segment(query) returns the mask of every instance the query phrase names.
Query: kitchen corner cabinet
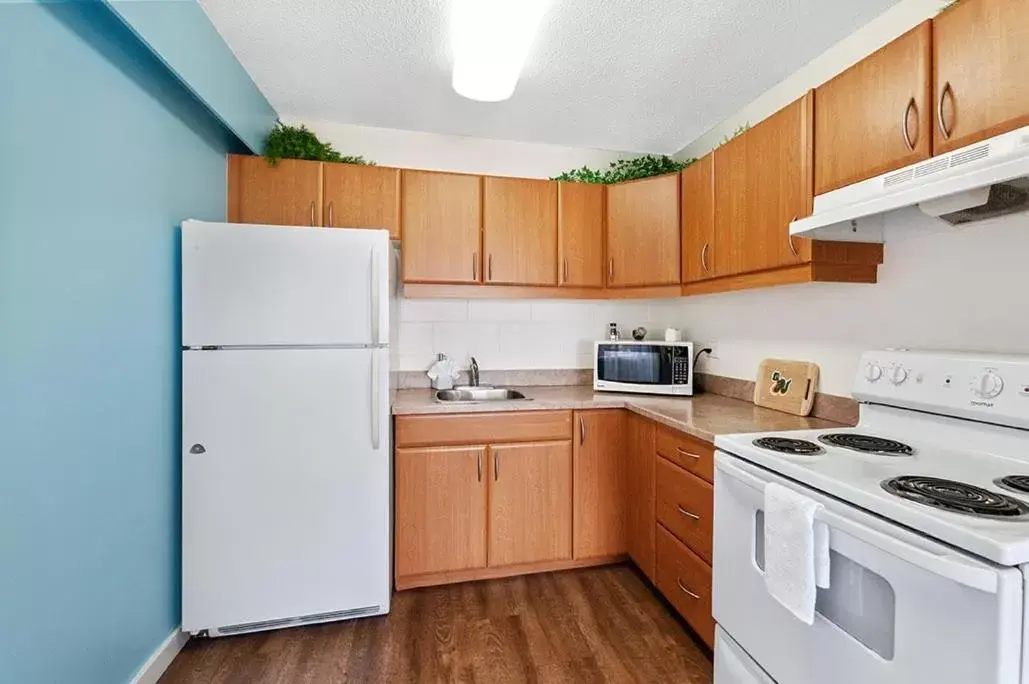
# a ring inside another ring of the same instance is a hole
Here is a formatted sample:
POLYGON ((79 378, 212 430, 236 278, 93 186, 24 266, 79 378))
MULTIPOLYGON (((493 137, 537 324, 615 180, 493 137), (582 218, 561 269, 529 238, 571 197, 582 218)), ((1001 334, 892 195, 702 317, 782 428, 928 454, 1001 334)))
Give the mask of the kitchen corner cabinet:
POLYGON ((965 0, 953 4, 933 19, 933 92, 932 103, 934 115, 933 152, 938 155, 1029 124, 1029 88, 1026 84, 1026 75, 1029 71, 1029 3, 1024 0, 965 0))
POLYGON ((403 504, 397 506, 395 520, 395 567, 397 576, 415 575, 485 568, 487 563, 487 498, 484 474, 486 451, 484 446, 466 447, 402 448, 396 450, 395 499, 403 504))
POLYGON ((559 286, 570 287, 602 288, 604 284, 603 232, 604 228, 604 186, 599 184, 560 182, 558 186, 558 252, 559 286))
POLYGON ((557 183, 545 180, 493 177, 485 177, 483 181, 483 243, 485 258, 485 283, 513 285, 558 285, 557 251, 558 239, 558 194, 557 183))
POLYGON ((400 170, 393 168, 349 164, 327 163, 323 166, 322 216, 324 225, 330 227, 361 228, 376 228, 388 230, 392 239, 400 240, 400 170))
POLYGON ((630 557, 650 580, 654 582, 656 569, 655 546, 655 506, 656 494, 655 471, 656 466, 655 423, 634 413, 627 416, 626 453, 628 460, 627 486, 628 490, 628 541, 630 557))
POLYGON ((475 284, 482 282, 480 239, 480 226, 482 215, 482 179, 478 176, 421 171, 403 170, 401 178, 401 207, 403 246, 401 250, 403 282, 428 283, 475 284))
POLYGON ((569 441, 490 445, 489 538, 488 557, 490 566, 507 566, 570 559, 572 554, 571 498, 572 494, 572 451, 569 441))
POLYGON ((318 162, 284 159, 272 167, 263 156, 229 155, 228 160, 227 218, 229 222, 242 223, 299 226, 320 226, 322 221, 321 210, 322 163, 318 162))
POLYGON ((630 417, 625 410, 607 410, 576 411, 573 422, 573 518, 574 558, 579 559, 622 555, 628 552, 628 490, 626 476, 628 471, 627 438, 626 431, 630 417))
POLYGON ((931 100, 932 25, 926 21, 816 89, 815 94, 815 170, 814 194, 819 195, 929 158, 932 153, 933 108, 931 100))
POLYGON ((607 262, 606 285, 610 287, 641 287, 679 284, 681 279, 680 262, 679 173, 607 186, 606 194, 607 220, 607 262))
POLYGON ((681 171, 682 261, 682 283, 691 282, 716 276, 715 259, 714 189, 713 176, 713 154, 708 154, 681 171))

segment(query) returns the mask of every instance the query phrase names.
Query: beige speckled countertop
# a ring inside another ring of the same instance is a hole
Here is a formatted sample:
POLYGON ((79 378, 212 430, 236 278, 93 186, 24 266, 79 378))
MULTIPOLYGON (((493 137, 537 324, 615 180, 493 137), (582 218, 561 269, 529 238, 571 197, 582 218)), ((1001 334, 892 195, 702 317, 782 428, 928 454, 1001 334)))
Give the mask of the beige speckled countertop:
POLYGON ((433 391, 425 389, 399 390, 393 394, 392 411, 394 415, 527 411, 573 409, 624 408, 706 441, 713 441, 715 435, 737 433, 768 432, 837 427, 836 423, 816 418, 804 418, 756 406, 748 402, 712 394, 702 394, 689 398, 679 398, 603 393, 595 393, 591 386, 532 387, 518 388, 530 400, 474 403, 442 403, 435 400, 433 391))

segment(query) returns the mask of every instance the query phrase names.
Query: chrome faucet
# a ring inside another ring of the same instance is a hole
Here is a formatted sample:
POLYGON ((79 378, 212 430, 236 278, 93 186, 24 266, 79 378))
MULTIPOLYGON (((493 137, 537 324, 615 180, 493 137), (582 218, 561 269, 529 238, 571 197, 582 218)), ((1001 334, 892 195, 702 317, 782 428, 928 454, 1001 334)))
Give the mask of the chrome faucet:
POLYGON ((470 357, 471 361, 469 370, 470 378, 470 385, 474 387, 479 386, 480 380, 479 367, 475 357, 470 357))

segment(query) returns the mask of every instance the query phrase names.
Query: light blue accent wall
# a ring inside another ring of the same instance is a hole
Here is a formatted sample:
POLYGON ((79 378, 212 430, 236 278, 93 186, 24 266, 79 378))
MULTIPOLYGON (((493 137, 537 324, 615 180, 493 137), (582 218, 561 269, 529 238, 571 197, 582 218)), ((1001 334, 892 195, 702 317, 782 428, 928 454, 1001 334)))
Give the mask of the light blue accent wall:
POLYGON ((179 484, 180 424, 178 224, 185 218, 224 220, 226 153, 243 147, 101 2, 47 4, 0 2, 0 681, 4 684, 110 684, 128 681, 179 623, 179 484))
POLYGON ((138 36, 222 121, 232 131, 256 154, 263 153, 265 139, 278 118, 276 113, 218 33, 196 0, 104 0, 138 36))

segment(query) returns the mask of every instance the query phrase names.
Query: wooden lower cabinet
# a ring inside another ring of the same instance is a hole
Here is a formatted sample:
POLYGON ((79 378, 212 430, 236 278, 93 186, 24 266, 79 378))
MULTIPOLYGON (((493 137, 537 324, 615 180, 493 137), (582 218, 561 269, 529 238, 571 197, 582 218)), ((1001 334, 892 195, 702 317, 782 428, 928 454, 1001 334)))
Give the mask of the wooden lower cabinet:
POLYGON ((713 524, 713 489, 711 485, 663 458, 658 458, 656 468, 656 519, 707 562, 711 563, 713 524))
POLYGON ((487 495, 484 475, 486 446, 465 447, 397 448, 395 460, 395 499, 398 503, 395 515, 395 569, 397 577, 485 568, 487 563, 487 495))
POLYGON ((627 474, 629 527, 628 538, 629 555, 644 574, 653 582, 655 577, 655 468, 657 457, 655 451, 655 423, 636 414, 629 414, 627 422, 626 453, 630 468, 627 474))
POLYGON ((489 530, 488 565, 494 567, 570 559, 572 551, 572 452, 570 442, 565 441, 490 446, 489 530))
POLYGON ((628 467, 626 450, 629 413, 621 409, 609 410, 576 411, 574 419, 573 456, 573 556, 577 559, 622 555, 628 552, 628 488, 626 478, 628 467))
POLYGON ((711 566, 685 546, 672 534, 660 525, 656 525, 656 547, 657 565, 655 585, 709 647, 713 647, 715 625, 711 604, 712 570, 711 566))

